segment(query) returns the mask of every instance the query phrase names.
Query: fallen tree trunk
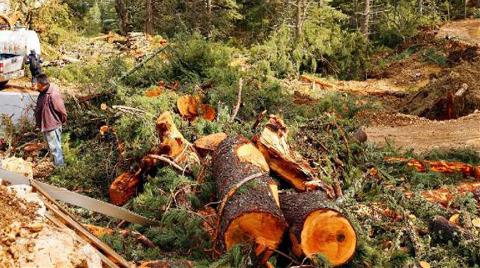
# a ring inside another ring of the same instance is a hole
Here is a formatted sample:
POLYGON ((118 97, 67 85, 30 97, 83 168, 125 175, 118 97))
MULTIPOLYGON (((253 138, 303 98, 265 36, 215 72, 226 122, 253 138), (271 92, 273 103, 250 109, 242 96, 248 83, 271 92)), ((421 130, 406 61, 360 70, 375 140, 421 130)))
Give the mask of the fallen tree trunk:
POLYGON ((289 237, 292 244, 292 252, 299 257, 304 255, 309 258, 315 258, 315 256, 322 255, 326 257, 333 266, 341 265, 347 263, 352 257, 355 251, 357 240, 356 233, 350 221, 337 210, 324 192, 316 191, 315 192, 297 193, 284 193, 280 194, 280 201, 284 215, 289 225, 289 237))
POLYGON ((141 181, 140 172, 132 173, 134 172, 126 172, 118 176, 110 186, 109 191, 109 196, 112 203, 118 206, 121 206, 128 202, 136 193, 138 187, 141 181))
POLYGON ((315 175, 315 170, 297 153, 291 150, 287 142, 288 129, 281 119, 271 115, 268 123, 260 136, 254 137, 254 141, 266 159, 270 167, 275 173, 288 182, 298 191, 305 191, 310 188, 309 184, 320 188, 326 192, 332 198, 334 195, 332 187, 325 184, 315 175))
POLYGON ((256 252, 257 256, 264 254, 263 262, 267 262, 269 254, 280 244, 285 229, 287 225, 279 207, 277 187, 276 182, 267 175, 268 167, 262 155, 251 142, 243 136, 226 138, 215 151, 213 159, 213 169, 218 191, 218 198, 223 201, 219 209, 219 218, 215 237, 220 240, 227 251, 238 243, 253 243, 257 244, 256 252))
POLYGON ((421 193, 422 197, 426 199, 426 200, 430 202, 439 204, 447 208, 457 195, 464 195, 468 193, 472 193, 477 201, 480 202, 480 182, 468 182, 466 183, 462 183, 457 186, 455 190, 451 190, 447 188, 440 188, 438 189, 425 191, 421 193))

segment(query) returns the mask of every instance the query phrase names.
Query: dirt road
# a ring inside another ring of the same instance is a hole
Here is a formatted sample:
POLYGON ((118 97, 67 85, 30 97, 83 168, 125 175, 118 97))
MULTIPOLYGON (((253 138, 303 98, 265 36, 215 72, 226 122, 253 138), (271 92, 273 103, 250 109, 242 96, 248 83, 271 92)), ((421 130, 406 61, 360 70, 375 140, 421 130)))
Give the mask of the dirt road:
POLYGON ((452 39, 456 39, 473 45, 480 45, 480 20, 476 19, 466 19, 468 20, 454 21, 446 24, 441 27, 437 35, 437 38, 443 38, 447 37, 452 39))
POLYGON ((435 149, 445 149, 470 148, 480 152, 480 113, 478 112, 456 120, 442 121, 433 121, 419 118, 401 126, 378 126, 368 127, 366 131, 369 141, 379 145, 384 145, 389 141, 396 147, 401 147, 405 149, 412 148, 419 153, 435 149))

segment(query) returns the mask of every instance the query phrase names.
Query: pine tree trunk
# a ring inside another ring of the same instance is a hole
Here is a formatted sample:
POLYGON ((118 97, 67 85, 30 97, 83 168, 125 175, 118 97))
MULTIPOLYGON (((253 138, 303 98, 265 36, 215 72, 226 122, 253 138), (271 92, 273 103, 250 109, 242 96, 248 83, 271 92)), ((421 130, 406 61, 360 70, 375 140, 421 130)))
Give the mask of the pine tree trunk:
POLYGON ((115 0, 115 8, 118 16, 120 20, 120 31, 122 35, 126 35, 127 32, 129 32, 129 16, 127 7, 124 0, 115 0))
POLYGON ((212 34, 213 25, 212 27, 213 20, 212 7, 212 1, 214 0, 207 0, 207 33, 207 37, 210 38, 212 34))
POLYGON ((368 39, 369 35, 369 31, 370 15, 371 10, 370 9, 371 0, 365 0, 365 4, 364 15, 365 17, 364 22, 362 28, 362 32, 367 39, 368 39))
POLYGON ((297 43, 301 41, 303 33, 303 14, 305 6, 305 0, 297 0, 297 4, 296 21, 296 35, 297 43))
POLYGON ((226 138, 216 150, 213 157, 213 174, 216 181, 219 200, 224 201, 224 209, 220 205, 218 237, 227 250, 237 244, 255 242, 257 246, 257 255, 270 252, 279 245, 286 227, 286 222, 279 207, 277 185, 268 175, 268 167, 262 155, 251 142, 242 136, 226 138), (252 178, 247 183, 246 178, 252 178))
POLYGON ((292 246, 292 252, 299 257, 304 255, 310 258, 315 258, 316 255, 321 254, 327 258, 332 265, 336 266, 341 265, 349 261, 354 254, 357 242, 356 233, 349 220, 341 214, 331 200, 330 201, 324 192, 314 192, 296 193, 292 192, 280 194, 280 200, 281 206, 289 227, 289 235, 292 246))
POLYGON ((146 14, 145 25, 145 33, 151 35, 153 34, 153 13, 152 0, 145 0, 145 10, 146 14))
POLYGON ((419 11, 421 16, 423 16, 423 0, 420 0, 418 1, 419 5, 419 11))

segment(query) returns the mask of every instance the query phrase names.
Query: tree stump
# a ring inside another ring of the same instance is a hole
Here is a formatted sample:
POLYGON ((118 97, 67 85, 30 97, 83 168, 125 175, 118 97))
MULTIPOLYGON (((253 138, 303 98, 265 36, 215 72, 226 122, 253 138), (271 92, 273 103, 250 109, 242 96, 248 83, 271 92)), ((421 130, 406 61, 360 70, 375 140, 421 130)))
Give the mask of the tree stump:
POLYGON ((309 258, 315 258, 316 255, 322 255, 326 257, 333 266, 341 265, 347 263, 352 257, 355 251, 357 240, 355 231, 349 220, 339 212, 324 192, 316 191, 317 192, 294 193, 292 192, 280 194, 280 201, 282 210, 289 225, 289 235, 292 245, 292 252, 299 257, 304 255, 309 258))
POLYGON ((244 243, 255 243, 257 256, 264 254, 268 256, 269 252, 277 247, 281 241, 284 231, 287 226, 278 202, 277 186, 275 181, 267 175, 268 167, 262 155, 254 145, 243 136, 226 138, 216 150, 213 157, 213 170, 218 190, 218 198, 223 201, 220 208, 217 234, 225 249, 229 250, 233 245, 244 243))

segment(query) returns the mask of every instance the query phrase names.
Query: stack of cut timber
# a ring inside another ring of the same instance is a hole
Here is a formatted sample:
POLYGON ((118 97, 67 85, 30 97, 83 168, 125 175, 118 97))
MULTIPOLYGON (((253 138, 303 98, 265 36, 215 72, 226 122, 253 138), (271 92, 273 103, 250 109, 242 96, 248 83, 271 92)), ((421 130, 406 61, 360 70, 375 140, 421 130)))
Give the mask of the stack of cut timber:
MULTIPOLYGON (((356 233, 349 220, 341 214, 327 194, 321 191, 297 193, 286 193, 279 196, 276 183, 268 174, 269 168, 282 168, 269 158, 265 159, 262 153, 248 140, 241 136, 227 138, 221 142, 214 154, 213 161, 213 170, 218 190, 218 197, 221 202, 219 210, 219 222, 217 230, 222 243, 227 250, 237 243, 255 243, 257 256, 262 255, 261 262, 265 263, 271 254, 281 242, 285 228, 290 227, 289 236, 293 251, 298 257, 305 256, 312 259, 319 255, 325 256, 334 265, 344 264, 350 260, 354 253, 356 245, 356 233)), ((302 167, 293 160, 276 153, 277 159, 287 159, 293 168, 289 169, 290 174, 302 174, 302 167)), ((295 176, 281 177, 285 179, 295 176)), ((307 190, 300 187, 301 191, 307 190)))

